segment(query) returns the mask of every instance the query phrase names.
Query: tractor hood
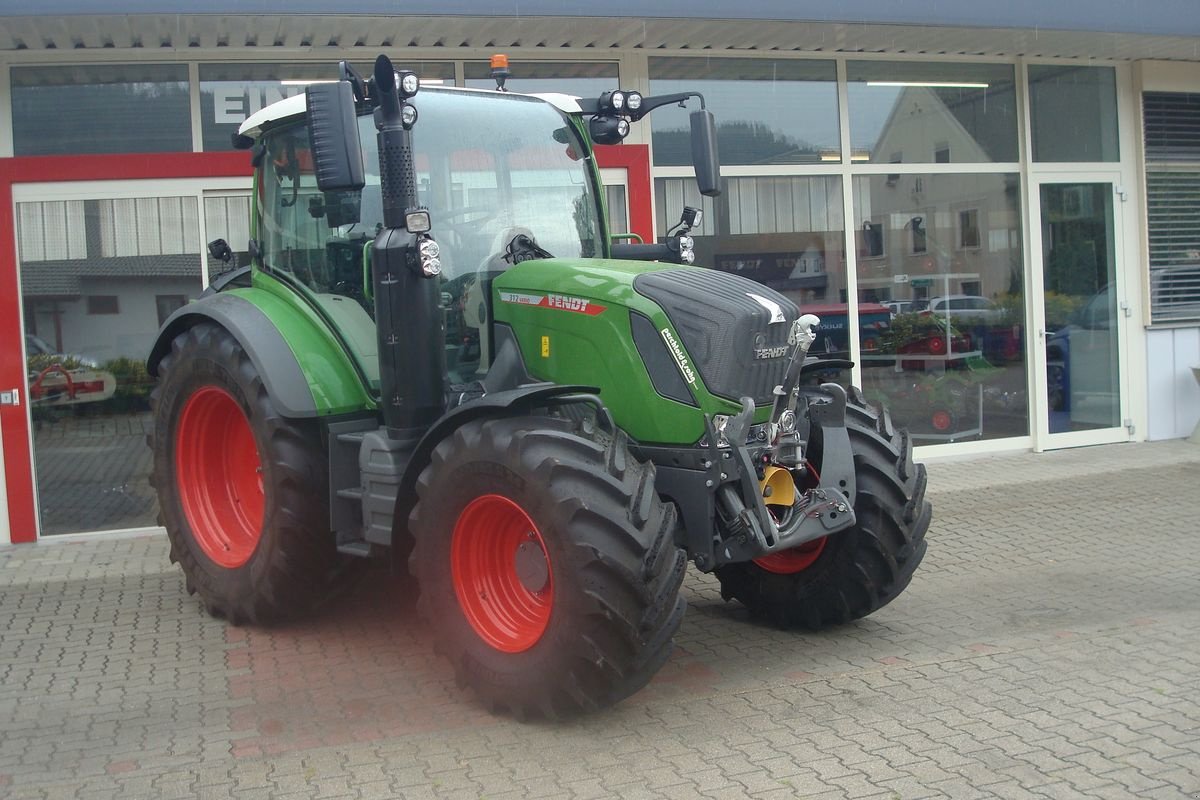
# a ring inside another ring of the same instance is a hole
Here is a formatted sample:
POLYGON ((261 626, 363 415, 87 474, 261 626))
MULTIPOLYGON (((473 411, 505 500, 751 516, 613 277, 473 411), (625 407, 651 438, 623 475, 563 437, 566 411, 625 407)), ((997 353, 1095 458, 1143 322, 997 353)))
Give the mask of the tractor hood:
POLYGON ((702 414, 736 413, 741 396, 750 396, 765 415, 784 376, 790 353, 787 334, 800 312, 788 298, 745 278, 715 270, 658 263, 596 259, 548 259, 527 261, 508 270, 493 283, 495 321, 512 327, 530 374, 545 381, 596 385, 618 424, 641 442, 692 444, 704 435, 702 414))

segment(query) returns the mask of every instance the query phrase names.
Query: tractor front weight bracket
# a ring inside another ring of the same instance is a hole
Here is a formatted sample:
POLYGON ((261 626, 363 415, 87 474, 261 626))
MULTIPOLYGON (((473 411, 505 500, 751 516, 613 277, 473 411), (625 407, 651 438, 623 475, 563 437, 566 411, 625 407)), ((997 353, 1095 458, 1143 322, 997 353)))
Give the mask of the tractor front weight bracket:
POLYGON ((818 392, 806 393, 809 448, 821 453, 820 484, 799 497, 789 522, 779 524, 770 514, 760 492, 762 449, 746 443, 754 411, 752 401, 744 398, 741 411, 726 422, 721 437, 711 416, 705 416, 706 438, 697 446, 685 448, 638 446, 638 456, 655 462, 657 491, 675 501, 683 520, 682 535, 677 542, 701 571, 709 571, 724 564, 738 563, 799 546, 850 527, 856 522, 853 504, 856 489, 853 458, 845 421, 847 395, 838 384, 823 384, 818 392), (818 436, 821 440, 817 448, 810 447, 818 436))

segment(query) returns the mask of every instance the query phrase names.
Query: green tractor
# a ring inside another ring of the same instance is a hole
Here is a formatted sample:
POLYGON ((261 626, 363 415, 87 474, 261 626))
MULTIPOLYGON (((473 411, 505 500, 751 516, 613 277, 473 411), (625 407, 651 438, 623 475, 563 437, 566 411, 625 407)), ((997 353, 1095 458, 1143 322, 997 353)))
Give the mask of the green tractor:
MULTIPOLYGON (((658 106, 691 102, 692 147, 700 191, 715 196, 719 181, 713 117, 695 92, 655 97, 611 91, 594 100, 428 87, 381 55, 367 80, 343 62, 339 79, 254 113, 234 138, 255 164, 249 268, 230 270, 164 324, 147 363, 158 382, 154 397, 154 475, 172 556, 209 612, 238 625, 304 614, 345 584, 365 558, 386 557, 418 582, 418 611, 430 626, 436 649, 491 710, 553 718, 608 706, 642 688, 666 660, 686 606, 679 592, 688 561, 719 579, 723 595, 780 626, 818 629, 862 617, 889 603, 906 587, 923 556, 930 517, 923 467, 912 463, 910 438, 884 412, 828 378, 851 365, 807 356, 817 321, 779 293, 734 275, 690 266, 694 208, 662 243, 612 243, 591 143, 618 143, 637 120, 658 106)), ((229 245, 217 240, 209 250, 228 259, 229 245)))

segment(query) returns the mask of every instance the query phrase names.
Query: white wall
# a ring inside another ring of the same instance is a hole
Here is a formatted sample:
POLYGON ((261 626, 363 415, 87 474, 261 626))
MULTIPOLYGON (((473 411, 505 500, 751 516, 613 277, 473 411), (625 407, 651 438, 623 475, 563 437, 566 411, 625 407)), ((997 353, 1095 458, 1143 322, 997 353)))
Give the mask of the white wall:
POLYGON ((1200 326, 1195 327, 1150 329, 1146 333, 1149 400, 1149 422, 1148 439, 1155 440, 1185 437, 1190 435, 1200 419, 1200 387, 1192 376, 1191 367, 1200 365, 1200 326))
MULTIPOLYGON (((147 356, 159 327, 155 295, 183 295, 193 299, 202 291, 198 276, 193 278, 163 278, 88 280, 84 284, 86 294, 118 296, 119 313, 114 315, 90 315, 86 313, 86 299, 60 302, 61 311, 62 348, 66 353, 87 356, 101 362, 122 356, 143 359, 147 356)), ((53 323, 39 315, 38 324, 39 336, 53 343, 53 323)))

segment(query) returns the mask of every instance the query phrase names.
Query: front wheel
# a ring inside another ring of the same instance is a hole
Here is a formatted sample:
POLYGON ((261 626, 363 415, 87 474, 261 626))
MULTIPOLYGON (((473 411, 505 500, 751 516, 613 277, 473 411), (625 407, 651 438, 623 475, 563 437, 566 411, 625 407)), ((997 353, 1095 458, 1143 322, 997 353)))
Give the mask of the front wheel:
POLYGON ((561 717, 610 705, 642 688, 667 659, 686 604, 678 594, 687 562, 674 543, 676 510, 655 495, 653 465, 640 463, 629 454, 625 435, 605 436, 586 422, 581 427, 555 417, 518 417, 467 422, 437 446, 417 485, 418 501, 409 519, 415 543, 410 563, 421 589, 417 608, 431 630, 437 650, 451 661, 459 685, 470 685, 490 710, 506 710, 517 716, 561 717))
POLYGON ((305 613, 328 594, 347 571, 328 526, 326 458, 317 428, 281 418, 257 370, 237 340, 223 328, 203 322, 179 334, 159 366, 159 383, 152 395, 154 476, 161 512, 160 521, 169 535, 171 560, 181 564, 188 592, 198 594, 208 612, 236 623, 270 621, 305 613))
POLYGON ((796 548, 744 563, 723 566, 716 570, 724 599, 738 599, 756 616, 770 620, 783 627, 817 630, 861 618, 887 605, 907 587, 926 550, 925 535, 931 519, 931 506, 925 499, 926 475, 924 466, 912 463, 910 438, 905 431, 894 429, 886 409, 870 407, 856 388, 851 390, 847 405, 846 423, 854 460, 857 491, 854 504, 857 524, 850 528, 796 548))

